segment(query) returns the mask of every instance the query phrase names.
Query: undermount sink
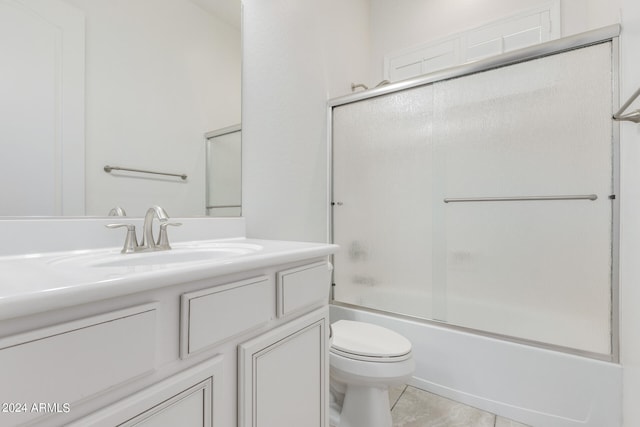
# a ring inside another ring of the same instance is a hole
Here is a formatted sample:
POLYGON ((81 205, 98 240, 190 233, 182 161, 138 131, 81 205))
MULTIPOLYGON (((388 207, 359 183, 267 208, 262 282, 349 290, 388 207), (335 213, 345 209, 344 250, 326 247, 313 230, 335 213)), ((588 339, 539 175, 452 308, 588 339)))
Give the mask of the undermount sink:
POLYGON ((262 249, 260 245, 244 243, 236 243, 232 242, 218 243, 195 242, 190 244, 176 244, 173 249, 160 251, 142 252, 130 254, 124 254, 114 250, 105 250, 89 251, 56 258, 49 262, 53 265, 71 265, 79 267, 104 268, 111 267, 126 267, 179 264, 217 260, 255 253, 262 249))

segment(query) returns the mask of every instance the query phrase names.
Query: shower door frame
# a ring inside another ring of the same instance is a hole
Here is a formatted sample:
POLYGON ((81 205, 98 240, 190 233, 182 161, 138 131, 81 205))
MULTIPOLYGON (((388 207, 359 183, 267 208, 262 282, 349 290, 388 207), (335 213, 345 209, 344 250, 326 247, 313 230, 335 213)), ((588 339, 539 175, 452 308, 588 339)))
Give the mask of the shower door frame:
MULTIPOLYGON (((398 82, 370 90, 331 99, 327 102, 327 162, 328 166, 327 183, 328 194, 327 217, 328 242, 334 243, 333 215, 335 202, 333 195, 333 108, 344 105, 437 82, 532 60, 611 41, 612 57, 612 114, 619 106, 619 38, 622 26, 616 24, 492 57, 398 82)), ((619 256, 620 226, 620 139, 619 122, 612 122, 612 187, 614 197, 612 201, 611 260, 611 302, 610 324, 611 354, 598 353, 501 334, 398 313, 392 313, 385 311, 341 302, 334 299, 334 281, 332 280, 331 304, 370 312, 383 314, 479 335, 600 360, 619 363, 619 256)))

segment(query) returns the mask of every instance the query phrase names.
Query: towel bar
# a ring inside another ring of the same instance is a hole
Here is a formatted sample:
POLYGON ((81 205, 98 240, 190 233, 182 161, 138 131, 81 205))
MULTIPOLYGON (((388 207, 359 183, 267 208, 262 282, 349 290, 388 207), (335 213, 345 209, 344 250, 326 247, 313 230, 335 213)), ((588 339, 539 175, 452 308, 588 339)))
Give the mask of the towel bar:
POLYGON ((187 179, 187 174, 180 174, 168 173, 153 171, 122 167, 105 165, 104 168, 105 172, 109 173, 113 170, 129 171, 141 173, 155 174, 159 175, 172 176, 180 177, 183 181, 187 179))
POLYGON ((468 202, 483 202, 506 201, 537 201, 560 200, 590 200, 592 201, 597 200, 597 195, 593 194, 588 195, 570 195, 548 196, 527 196, 505 197, 480 197, 458 198, 445 198, 443 203, 468 202))

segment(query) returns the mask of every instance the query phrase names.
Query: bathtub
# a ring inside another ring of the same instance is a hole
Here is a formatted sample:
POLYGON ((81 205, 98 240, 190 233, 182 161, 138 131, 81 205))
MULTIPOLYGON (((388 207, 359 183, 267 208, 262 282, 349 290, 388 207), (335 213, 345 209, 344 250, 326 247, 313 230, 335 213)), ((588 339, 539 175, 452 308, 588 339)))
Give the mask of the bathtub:
POLYGON ((331 322, 343 319, 369 322, 389 328, 404 335, 412 342, 417 371, 408 384, 416 387, 532 426, 549 427, 617 427, 622 425, 622 368, 618 364, 512 342, 438 325, 334 303, 331 307, 331 322))

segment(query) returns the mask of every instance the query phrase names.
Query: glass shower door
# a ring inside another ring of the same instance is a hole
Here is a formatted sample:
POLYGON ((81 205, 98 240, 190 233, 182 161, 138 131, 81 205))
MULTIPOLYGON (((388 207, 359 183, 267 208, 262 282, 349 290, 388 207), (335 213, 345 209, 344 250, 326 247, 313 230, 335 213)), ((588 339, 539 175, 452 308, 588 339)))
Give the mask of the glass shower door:
POLYGON ((431 195, 431 161, 432 86, 426 86, 343 106, 333 111, 333 160, 334 202, 333 229, 334 241, 343 248, 334 258, 335 299, 343 302, 427 318, 431 317, 432 222, 431 195))
POLYGON ((334 297, 336 301, 437 321, 510 337, 605 355, 612 353, 611 337, 614 179, 612 105, 612 45, 609 42, 333 107, 333 238, 342 248, 335 258, 334 297))
POLYGON ((442 257, 436 267, 441 269, 440 280, 446 282, 446 322, 515 337, 603 354, 610 354, 612 216, 613 175, 611 43, 597 45, 435 84, 433 137, 438 167, 433 178, 439 193, 434 208, 440 210, 442 240, 433 242, 442 257), (445 203, 444 199, 471 199, 445 203), (483 198, 505 198, 498 201, 487 201, 483 198))

